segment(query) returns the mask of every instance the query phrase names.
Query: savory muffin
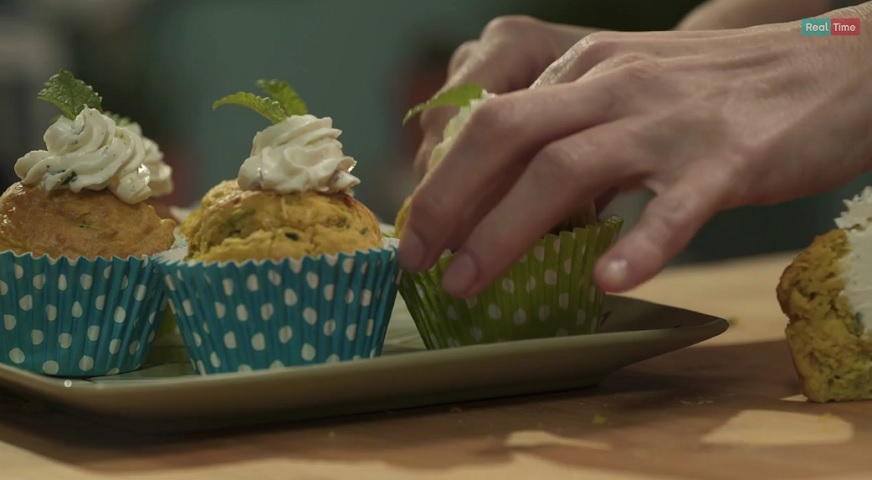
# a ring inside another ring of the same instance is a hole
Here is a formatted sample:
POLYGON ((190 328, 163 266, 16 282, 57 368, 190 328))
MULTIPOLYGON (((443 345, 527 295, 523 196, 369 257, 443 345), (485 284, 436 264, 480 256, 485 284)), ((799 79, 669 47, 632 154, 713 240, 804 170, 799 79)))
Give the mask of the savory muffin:
POLYGON ((382 239, 376 218, 364 205, 345 193, 327 195, 316 192, 285 194, 261 191, 241 191, 224 197, 221 201, 203 210, 202 219, 189 234, 189 258, 202 261, 225 261, 229 260, 300 258, 306 255, 332 254, 381 247, 382 239))
POLYGON ((803 393, 810 400, 818 402, 867 399, 872 398, 872 338, 869 334, 872 317, 872 278, 869 274, 872 261, 869 257, 872 232, 868 227, 872 218, 872 188, 867 187, 862 193, 846 203, 847 209, 836 222, 838 228, 816 238, 809 247, 802 251, 784 271, 777 287, 777 297, 782 310, 789 319, 786 334, 795 367, 803 393))
POLYGON ((369 209, 350 195, 350 188, 359 181, 349 173, 355 162, 343 153, 331 120, 306 114, 291 116, 255 135, 252 151, 241 167, 238 180, 223 182, 209 191, 199 206, 185 221, 181 230, 189 242, 189 258, 204 261, 217 261, 291 257, 298 258, 304 255, 332 254, 381 247, 382 237, 376 218, 369 209))
POLYGON ((172 221, 160 219, 152 207, 143 202, 130 205, 118 200, 113 194, 105 190, 99 191, 84 190, 77 193, 67 190, 49 192, 37 186, 26 186, 17 182, 8 188, 0 197, 0 250, 11 250, 19 254, 29 252, 36 256, 40 255, 97 258, 138 256, 154 254, 168 249, 174 241, 172 221))
POLYGON ((210 190, 179 229, 187 241, 187 250, 176 250, 159 261, 184 343, 197 370, 202 374, 250 371, 371 358, 380 354, 396 292, 399 269, 396 259, 396 246, 382 237, 377 220, 370 210, 351 195, 359 179, 350 173, 356 162, 344 152, 331 118, 311 116, 288 84, 276 81, 259 82, 272 99, 239 92, 214 104, 234 103, 250 107, 273 122, 254 136, 250 153, 242 163, 237 179, 225 181, 210 190))
POLYGON ((64 70, 51 78, 39 97, 58 106, 63 114, 44 133, 45 149, 32 151, 19 158, 13 167, 21 181, 10 186, 0 198, 0 307, 5 319, 0 341, 0 362, 37 373, 59 376, 86 377, 129 372, 140 367, 149 353, 167 299, 153 258, 171 248, 175 240, 173 220, 162 220, 147 203, 151 194, 142 138, 133 131, 118 125, 114 119, 101 111, 101 98, 88 86, 64 70))
POLYGON ((46 150, 35 150, 20 158, 13 168, 22 180, 7 189, 0 199, 0 246, 19 253, 28 252, 37 255, 84 257, 138 256, 157 253, 172 247, 175 221, 160 218, 147 202, 151 195, 149 170, 144 166, 145 150, 142 140, 135 132, 117 125, 113 119, 94 108, 85 108, 73 119, 60 116, 45 134, 46 150))

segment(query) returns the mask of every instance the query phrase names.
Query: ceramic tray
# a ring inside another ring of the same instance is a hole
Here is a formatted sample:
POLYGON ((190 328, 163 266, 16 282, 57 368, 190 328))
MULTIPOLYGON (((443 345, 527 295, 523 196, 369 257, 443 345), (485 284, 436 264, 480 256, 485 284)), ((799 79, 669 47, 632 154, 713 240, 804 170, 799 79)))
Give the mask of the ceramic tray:
POLYGON ((79 380, 51 378, 0 365, 0 387, 24 396, 93 417, 97 420, 133 430, 190 431, 249 424, 319 418, 580 388, 595 385, 610 373, 625 366, 711 338, 725 331, 729 324, 720 318, 623 297, 607 297, 605 309, 608 314, 601 334, 520 341, 426 352, 402 300, 398 298, 382 358, 269 371, 197 376, 185 362, 158 364, 130 374, 79 380))

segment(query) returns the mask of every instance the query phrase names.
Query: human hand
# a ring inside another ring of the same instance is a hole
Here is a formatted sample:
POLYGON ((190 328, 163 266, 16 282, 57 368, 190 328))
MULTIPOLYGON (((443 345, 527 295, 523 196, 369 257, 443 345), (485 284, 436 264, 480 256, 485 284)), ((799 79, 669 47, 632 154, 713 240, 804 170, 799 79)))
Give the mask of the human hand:
MULTIPOLYGON (((656 195, 646 208, 637 226, 602 257, 595 268, 595 280, 606 291, 625 291, 652 277, 676 255, 709 218, 720 210, 745 205, 771 204, 835 188, 869 169, 872 162, 872 73, 870 36, 802 37, 798 22, 732 31, 629 33, 600 32, 586 37, 544 72, 531 89, 500 96, 477 108, 444 159, 425 179, 411 200, 408 220, 401 239, 399 258, 403 267, 417 272, 431 267, 447 247, 456 251, 451 265, 443 277, 443 287, 454 296, 472 296, 485 288, 576 206, 614 188, 624 191, 646 187, 656 195)), ((865 11, 865 21, 872 20, 872 11, 858 8, 844 17, 865 11)))
MULTIPOLYGON (((562 55, 579 40, 596 30, 586 28, 548 23, 533 18, 521 16, 498 17, 485 27, 479 39, 464 43, 454 53, 448 67, 448 77, 444 89, 468 83, 477 83, 492 93, 505 93, 529 87, 548 66, 562 55)), ((415 171, 420 179, 426 173, 431 152, 441 139, 445 126, 456 110, 443 108, 424 112, 420 120, 424 135, 415 159, 415 171)))

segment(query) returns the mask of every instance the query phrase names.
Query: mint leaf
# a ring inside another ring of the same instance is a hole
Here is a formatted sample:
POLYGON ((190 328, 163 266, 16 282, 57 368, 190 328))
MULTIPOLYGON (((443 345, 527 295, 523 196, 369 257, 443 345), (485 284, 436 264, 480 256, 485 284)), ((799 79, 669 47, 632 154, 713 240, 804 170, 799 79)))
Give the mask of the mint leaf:
POLYGON ((481 97, 485 91, 484 88, 477 84, 464 84, 441 92, 429 100, 410 109, 406 114, 403 120, 404 125, 412 118, 418 114, 426 110, 437 107, 448 106, 452 106, 460 108, 467 106, 473 101, 481 97))
POLYGON ((134 122, 128 117, 125 117, 115 113, 111 112, 103 112, 106 116, 110 118, 119 126, 125 126, 134 122))
POLYGON ((59 108, 64 115, 70 119, 75 119, 78 114, 86 108, 92 108, 102 111, 102 98, 95 92, 91 86, 76 78, 68 70, 61 70, 60 72, 50 77, 38 95, 39 99, 50 102, 59 108))
POLYGON ((223 97, 213 103, 213 109, 217 109, 220 106, 233 104, 245 107, 255 111, 269 120, 274 124, 279 123, 290 116, 278 101, 269 98, 261 97, 251 93, 245 92, 240 92, 223 97))
POLYGON ((274 100, 278 102, 289 116, 294 115, 306 115, 308 111, 306 104, 294 89, 287 82, 279 80, 258 80, 256 85, 274 100))

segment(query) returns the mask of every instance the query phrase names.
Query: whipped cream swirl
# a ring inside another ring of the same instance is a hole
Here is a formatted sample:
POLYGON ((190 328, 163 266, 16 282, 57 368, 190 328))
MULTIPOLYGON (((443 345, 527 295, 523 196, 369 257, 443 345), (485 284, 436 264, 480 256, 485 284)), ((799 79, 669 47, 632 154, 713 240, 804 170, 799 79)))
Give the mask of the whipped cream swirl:
POLYGON ((356 164, 355 160, 343 153, 342 145, 338 140, 341 131, 332 127, 332 118, 319 118, 309 114, 290 117, 257 133, 254 138, 250 156, 243 163, 239 171, 238 182, 240 188, 247 190, 269 190, 285 193, 312 191, 327 193, 345 192, 359 183, 359 179, 350 173, 356 164))
POLYGON ((145 157, 143 164, 149 169, 150 175, 150 179, 149 186, 152 192, 151 197, 160 197, 168 195, 174 191, 174 185, 172 177, 173 168, 164 162, 164 156, 157 143, 142 134, 141 126, 134 122, 123 126, 141 137, 145 148, 145 157))
POLYGON ((443 132, 443 139, 432 151, 428 164, 428 171, 432 171, 442 160, 459 135, 463 128, 468 122, 473 112, 488 100, 498 96, 484 90, 478 99, 473 100, 466 106, 460 109, 456 115, 448 122, 443 132))
POLYGON ((851 247, 847 253, 840 259, 841 276, 845 283, 842 293, 848 300, 863 326, 866 335, 872 334, 872 227, 872 187, 867 187, 852 199, 844 201, 846 209, 835 221, 837 227, 844 230, 851 247))
POLYGON ((108 189, 125 203, 134 204, 147 199, 151 195, 149 170, 143 163, 145 159, 145 147, 141 137, 129 129, 117 126, 114 120, 91 108, 86 108, 73 120, 62 117, 49 127, 43 137, 47 150, 33 151, 18 159, 14 167, 15 173, 21 178, 23 185, 38 185, 47 191, 67 188, 76 193, 84 189, 95 190, 108 189))

